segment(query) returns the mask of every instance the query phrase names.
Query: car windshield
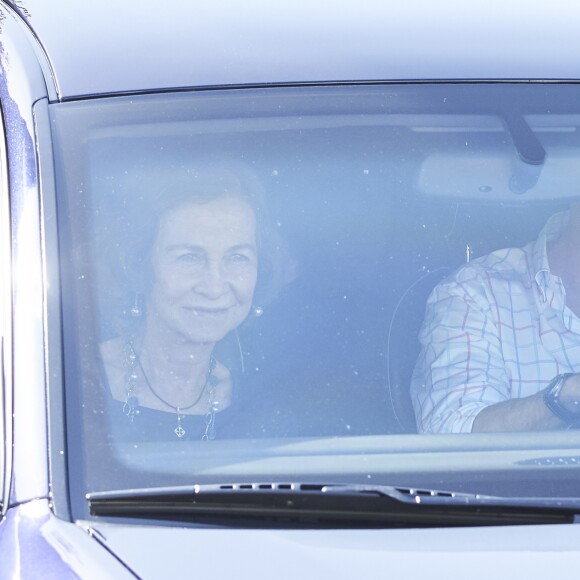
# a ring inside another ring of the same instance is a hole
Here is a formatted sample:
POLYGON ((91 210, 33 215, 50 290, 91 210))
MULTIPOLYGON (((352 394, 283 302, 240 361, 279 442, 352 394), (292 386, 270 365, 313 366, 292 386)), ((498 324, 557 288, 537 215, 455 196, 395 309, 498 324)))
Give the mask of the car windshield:
POLYGON ((568 309, 549 327, 523 303, 552 304, 557 294, 550 283, 543 284, 545 250, 580 198, 580 88, 572 84, 521 83, 405 84, 231 89, 120 96, 50 105, 59 232, 61 306, 48 317, 62 319, 62 338, 48 348, 62 352, 70 480, 75 508, 82 516, 86 492, 207 483, 270 481, 394 484, 515 496, 576 496, 580 438, 571 423, 472 434, 475 417, 488 405, 541 392, 556 375, 580 370, 579 356, 565 351, 568 309), (525 355, 514 344, 515 329, 539 326, 537 343, 525 335, 525 355), (498 285, 488 277, 510 264, 501 289, 517 287, 516 295, 497 299, 498 285), (447 297, 458 287, 464 295, 461 308, 447 297), (509 299, 511 326, 495 311, 504 308, 509 299), (441 345, 455 340, 456 351, 441 345))

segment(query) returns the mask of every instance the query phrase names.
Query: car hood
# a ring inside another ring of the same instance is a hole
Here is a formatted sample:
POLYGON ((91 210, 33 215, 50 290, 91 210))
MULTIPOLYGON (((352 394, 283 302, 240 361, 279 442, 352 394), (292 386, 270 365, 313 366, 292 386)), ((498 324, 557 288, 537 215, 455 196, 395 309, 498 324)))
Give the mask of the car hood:
POLYGON ((433 529, 379 530, 287 530, 193 528, 93 523, 80 522, 137 575, 149 578, 183 577, 194 572, 201 577, 246 577, 258 580, 308 578, 353 578, 418 577, 428 569, 430 579, 457 577, 464 578, 467 570, 471 579, 488 578, 516 568, 523 578, 546 578, 552 573, 555 553, 561 565, 559 577, 575 577, 580 563, 580 527, 576 525, 524 526, 433 529))

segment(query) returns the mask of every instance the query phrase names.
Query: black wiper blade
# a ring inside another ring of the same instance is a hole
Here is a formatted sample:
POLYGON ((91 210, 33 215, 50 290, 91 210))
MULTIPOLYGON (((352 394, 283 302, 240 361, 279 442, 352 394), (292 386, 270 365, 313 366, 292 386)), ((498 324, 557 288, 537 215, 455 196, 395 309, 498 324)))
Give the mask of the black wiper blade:
POLYGON ((98 492, 87 495, 92 515, 99 516, 161 520, 244 527, 356 528, 469 526, 573 523, 580 510, 580 502, 572 500, 521 499, 385 486, 289 483, 248 483, 244 484, 224 484, 98 492))

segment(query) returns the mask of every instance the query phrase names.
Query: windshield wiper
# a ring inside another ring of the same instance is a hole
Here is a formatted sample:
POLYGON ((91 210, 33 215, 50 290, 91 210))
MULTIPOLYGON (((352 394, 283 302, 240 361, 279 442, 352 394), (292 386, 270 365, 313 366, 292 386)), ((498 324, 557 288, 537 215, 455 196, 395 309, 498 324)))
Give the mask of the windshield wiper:
POLYGON ((369 528, 549 524, 573 523, 580 512, 580 501, 573 499, 544 499, 510 498, 385 486, 290 483, 249 483, 245 484, 225 484, 99 492, 87 494, 91 515, 126 518, 134 518, 244 527, 307 528, 369 528))

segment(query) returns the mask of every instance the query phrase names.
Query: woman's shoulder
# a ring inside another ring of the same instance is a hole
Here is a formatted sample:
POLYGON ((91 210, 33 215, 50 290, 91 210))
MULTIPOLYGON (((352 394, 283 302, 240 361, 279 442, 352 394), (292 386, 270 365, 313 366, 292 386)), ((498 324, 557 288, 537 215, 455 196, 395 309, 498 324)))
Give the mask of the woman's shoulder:
POLYGON ((100 353, 105 363, 118 366, 123 364, 124 360, 125 341, 120 337, 115 337, 99 344, 100 353))

